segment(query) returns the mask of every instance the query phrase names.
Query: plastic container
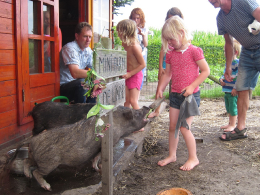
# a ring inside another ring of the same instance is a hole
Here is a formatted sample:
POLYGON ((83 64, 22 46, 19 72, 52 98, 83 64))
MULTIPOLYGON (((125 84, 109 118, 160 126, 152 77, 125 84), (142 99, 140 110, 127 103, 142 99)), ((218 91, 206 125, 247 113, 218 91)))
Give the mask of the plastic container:
MULTIPOLYGON (((23 160, 27 158, 28 158, 28 147, 23 147, 19 149, 16 157, 12 164, 11 168, 11 172, 17 174, 21 175, 24 174, 24 165, 23 160)), ((10 157, 12 157, 14 154, 16 150, 17 149, 13 149, 9 151, 8 150, 7 155, 10 157)))
POLYGON ((193 194, 189 191, 185 189, 181 188, 170 188, 172 189, 164 190, 163 190, 157 193, 157 195, 191 195, 193 194))

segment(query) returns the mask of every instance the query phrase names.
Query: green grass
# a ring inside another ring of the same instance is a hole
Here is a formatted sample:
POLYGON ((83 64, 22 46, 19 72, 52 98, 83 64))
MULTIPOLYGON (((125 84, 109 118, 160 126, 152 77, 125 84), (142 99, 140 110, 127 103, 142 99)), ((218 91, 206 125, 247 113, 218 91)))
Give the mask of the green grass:
POLYGON ((224 97, 224 92, 222 92, 222 87, 220 86, 215 88, 204 90, 202 87, 200 90, 201 92, 200 97, 203 98, 215 98, 224 97))

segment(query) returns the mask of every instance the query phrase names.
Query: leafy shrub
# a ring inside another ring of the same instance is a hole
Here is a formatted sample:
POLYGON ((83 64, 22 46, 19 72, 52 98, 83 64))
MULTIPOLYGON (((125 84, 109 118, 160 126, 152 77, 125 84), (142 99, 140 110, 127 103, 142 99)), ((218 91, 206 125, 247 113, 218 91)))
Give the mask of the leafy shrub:
POLYGON ((158 80, 158 71, 160 70, 156 69, 152 69, 154 70, 146 70, 148 71, 147 76, 148 83, 149 82, 157 82, 158 80))

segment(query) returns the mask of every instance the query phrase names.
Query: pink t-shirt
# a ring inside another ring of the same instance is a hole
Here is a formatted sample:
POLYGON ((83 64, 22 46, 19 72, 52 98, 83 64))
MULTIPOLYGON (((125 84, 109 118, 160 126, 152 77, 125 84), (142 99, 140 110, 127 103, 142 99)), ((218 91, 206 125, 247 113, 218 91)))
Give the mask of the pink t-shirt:
MULTIPOLYGON (((167 52, 166 57, 166 63, 171 65, 172 79, 171 77, 172 81, 171 91, 174 92, 181 93, 181 90, 186 87, 190 85, 199 75, 199 68, 197 64, 196 65, 196 61, 203 59, 204 59, 204 57, 202 49, 193 45, 191 45, 183 52, 185 53, 179 52, 174 51, 176 50, 169 51, 167 52)), ((195 93, 199 91, 199 87, 200 86, 196 87, 193 93, 195 93)))

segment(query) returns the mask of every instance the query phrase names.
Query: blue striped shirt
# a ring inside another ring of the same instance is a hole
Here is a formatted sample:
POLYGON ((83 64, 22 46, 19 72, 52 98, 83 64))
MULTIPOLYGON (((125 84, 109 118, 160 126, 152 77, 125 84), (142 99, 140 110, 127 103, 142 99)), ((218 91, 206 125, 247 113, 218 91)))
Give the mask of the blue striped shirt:
POLYGON ((252 23, 255 19, 252 14, 254 10, 258 7, 259 7, 258 3, 254 0, 232 0, 231 8, 230 12, 226 15, 220 8, 220 10, 217 17, 218 35, 223 35, 227 33, 229 34, 237 40, 241 45, 247 49, 255 49, 259 47, 260 45, 260 33, 256 35, 251 34, 248 30, 248 25, 252 23))
MULTIPOLYGON (((238 70, 239 60, 240 59, 236 59, 232 61, 231 69, 232 69, 231 77, 233 78, 233 81, 229 82, 225 80, 224 75, 219 79, 223 79, 223 81, 227 84, 224 86, 222 86, 222 91, 225 92, 231 93, 232 90, 235 86, 236 81, 237 77, 238 70)), ((225 74, 225 69, 224 72, 225 74)))

